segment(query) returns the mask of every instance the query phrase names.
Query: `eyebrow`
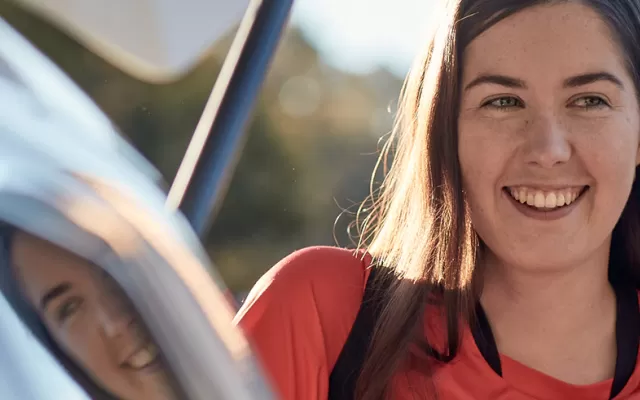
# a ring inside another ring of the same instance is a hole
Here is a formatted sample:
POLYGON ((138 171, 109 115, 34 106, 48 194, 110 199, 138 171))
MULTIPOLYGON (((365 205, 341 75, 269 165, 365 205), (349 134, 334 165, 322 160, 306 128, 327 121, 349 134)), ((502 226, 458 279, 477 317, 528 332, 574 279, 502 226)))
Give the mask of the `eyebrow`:
POLYGON ((600 81, 607 81, 614 84, 620 88, 624 88, 622 81, 614 75, 610 73, 606 72, 594 72, 571 77, 565 80, 562 87, 569 88, 577 87, 600 81))
POLYGON ((494 84, 503 86, 511 88, 525 88, 527 87, 525 82, 519 79, 502 75, 494 74, 483 74, 473 79, 470 83, 465 86, 465 91, 482 84, 494 84))
MULTIPOLYGON (((563 83, 563 88, 573 88, 589 84, 600 81, 607 81, 612 83, 621 88, 624 88, 622 81, 613 74, 606 72, 595 72, 593 73, 587 73, 567 78, 563 83)), ((520 79, 498 74, 484 74, 477 77, 464 87, 465 91, 482 84, 494 84, 504 86, 510 88, 517 88, 526 89, 527 87, 526 83, 520 79)))
POLYGON ((72 286, 69 282, 65 282, 55 286, 46 292, 42 297, 40 303, 41 310, 45 310, 49 303, 58 297, 62 296, 62 295, 71 290, 72 286))

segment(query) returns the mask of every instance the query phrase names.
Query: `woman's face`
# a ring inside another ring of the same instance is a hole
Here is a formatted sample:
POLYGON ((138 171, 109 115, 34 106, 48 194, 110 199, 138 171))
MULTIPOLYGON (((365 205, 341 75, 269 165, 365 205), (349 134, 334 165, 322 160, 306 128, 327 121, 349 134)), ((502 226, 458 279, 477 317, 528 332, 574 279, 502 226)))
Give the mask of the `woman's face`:
POLYGON ((459 131, 459 156, 466 195, 470 205, 474 228, 489 249, 489 255, 508 265, 534 270, 562 268, 579 265, 591 257, 607 258, 611 234, 629 196, 638 159, 640 125, 638 104, 632 79, 625 66, 622 52, 607 26, 596 12, 586 6, 571 2, 529 8, 511 16, 493 26, 469 45, 464 54, 459 131))
POLYGON ((166 375, 159 360, 156 348, 138 321, 126 297, 112 279, 99 269, 86 261, 45 241, 23 233, 17 233, 13 242, 12 259, 16 273, 27 299, 40 314, 49 332, 65 352, 94 378, 96 382, 122 400, 173 399, 166 375))

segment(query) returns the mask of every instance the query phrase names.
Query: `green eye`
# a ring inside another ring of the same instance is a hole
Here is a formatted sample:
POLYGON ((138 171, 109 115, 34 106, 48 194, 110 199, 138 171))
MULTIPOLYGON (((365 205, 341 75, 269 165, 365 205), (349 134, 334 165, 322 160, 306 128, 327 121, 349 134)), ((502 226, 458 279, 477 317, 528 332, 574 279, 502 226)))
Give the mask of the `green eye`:
POLYGON ((483 107, 488 107, 500 110, 505 110, 515 108, 522 108, 522 102, 518 98, 510 96, 505 97, 501 97, 490 100, 483 105, 483 107))
POLYGON ((79 310, 83 303, 82 299, 78 297, 71 297, 66 300, 57 308, 56 313, 56 317, 58 322, 62 323, 75 314, 79 310))
POLYGON ((578 99, 572 104, 575 106, 581 108, 589 109, 594 108, 608 107, 609 105, 605 100, 600 97, 596 96, 586 96, 578 99))

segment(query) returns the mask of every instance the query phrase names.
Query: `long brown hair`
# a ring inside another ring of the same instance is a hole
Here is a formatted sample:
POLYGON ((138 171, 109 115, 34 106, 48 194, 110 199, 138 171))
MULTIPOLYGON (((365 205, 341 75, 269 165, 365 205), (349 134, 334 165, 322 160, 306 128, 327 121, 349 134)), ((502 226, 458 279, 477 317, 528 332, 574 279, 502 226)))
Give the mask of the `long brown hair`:
MULTIPOLYGON (((359 246, 374 256, 374 263, 387 272, 379 278, 390 282, 384 289, 384 307, 375 328, 370 348, 357 383, 356 400, 385 399, 390 380, 406 355, 410 344, 421 342, 425 353, 433 359, 446 362, 455 357, 459 346, 460 320, 472 321, 477 295, 472 284, 481 243, 472 226, 469 209, 465 199, 458 157, 457 119, 459 103, 462 54, 467 45, 476 37, 499 21, 525 8, 553 1, 537 0, 442 0, 441 9, 433 11, 437 23, 430 34, 425 52, 418 57, 403 86, 394 130, 385 145, 373 176, 382 168, 384 178, 379 187, 372 187, 372 195, 359 211, 359 246), (427 302, 433 299, 443 308, 446 330, 446 343, 430 343, 421 328, 427 302)), ((634 181, 631 197, 613 233, 610 279, 633 279, 640 283, 640 189, 634 181)), ((640 88, 640 3, 634 0, 584 0, 580 2, 594 8, 611 27, 627 57, 627 64, 636 86, 640 88)))

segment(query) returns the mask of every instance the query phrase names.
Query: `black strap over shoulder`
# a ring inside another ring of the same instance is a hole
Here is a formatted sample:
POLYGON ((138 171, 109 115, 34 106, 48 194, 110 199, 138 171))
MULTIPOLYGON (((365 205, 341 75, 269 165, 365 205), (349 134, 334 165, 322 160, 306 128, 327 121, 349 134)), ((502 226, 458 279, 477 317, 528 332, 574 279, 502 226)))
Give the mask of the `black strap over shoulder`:
POLYGON ((636 288, 629 285, 625 285, 616 291, 617 301, 616 333, 617 349, 617 354, 614 377, 611 390, 610 399, 612 399, 620 393, 634 372, 636 364, 640 342, 640 307, 638 301, 638 292, 636 288))
POLYGON ((479 301, 476 305, 476 323, 471 325, 471 331, 477 346, 482 356, 489 365, 498 375, 502 376, 502 371, 500 358, 496 343, 487 317, 479 301))
MULTIPOLYGON (((353 400, 357 379, 361 372, 363 363, 371 342, 373 331, 381 310, 381 298, 375 295, 379 293, 380 288, 373 287, 377 268, 372 267, 370 275, 367 281, 361 306, 352 328, 329 379, 329 393, 328 400, 353 400)), ((623 389, 635 369, 638 352, 640 348, 640 309, 637 289, 630 285, 618 284, 613 286, 616 292, 617 304, 616 329, 617 353, 615 372, 609 399, 614 399, 623 389)), ((471 328, 474 339, 485 360, 496 373, 501 376, 502 372, 499 354, 489 322, 479 302, 476 309, 477 321, 471 328)))
MULTIPOLYGON (((636 288, 630 285, 622 283, 613 285, 616 295, 616 331, 617 353, 614 376, 609 399, 614 399, 623 389, 635 370, 640 341, 640 307, 638 301, 638 292, 636 288)), ((489 365, 498 375, 502 376, 501 362, 495 340, 488 320, 479 302, 476 308, 477 323, 471 329, 475 341, 482 355, 489 365)))
POLYGON ((328 400, 353 400, 357 379, 360 374, 365 357, 370 345, 374 328, 381 311, 380 299, 377 295, 378 291, 374 284, 377 268, 372 267, 365 288, 362 303, 350 333, 329 378, 329 393, 328 400))

